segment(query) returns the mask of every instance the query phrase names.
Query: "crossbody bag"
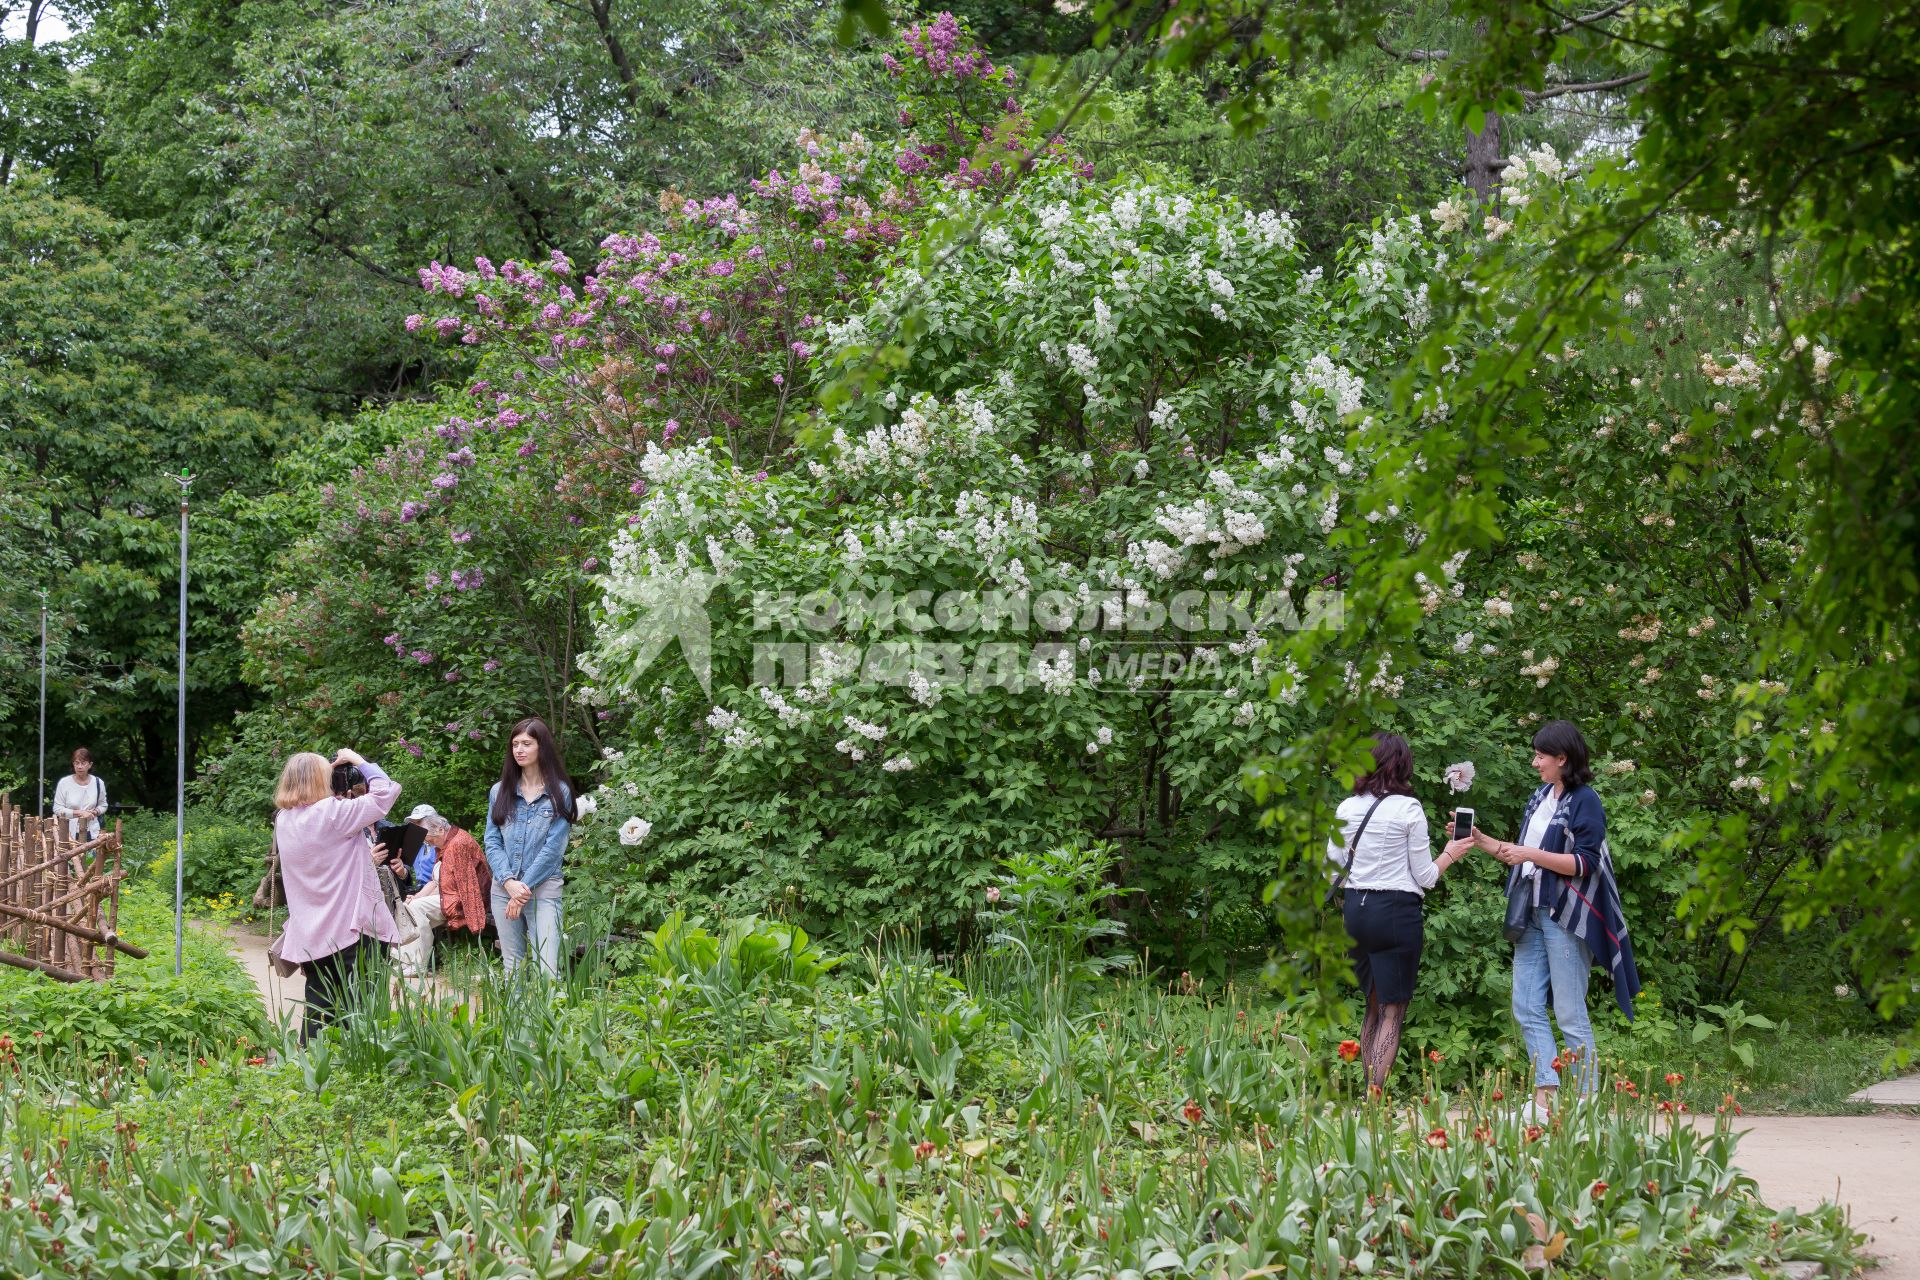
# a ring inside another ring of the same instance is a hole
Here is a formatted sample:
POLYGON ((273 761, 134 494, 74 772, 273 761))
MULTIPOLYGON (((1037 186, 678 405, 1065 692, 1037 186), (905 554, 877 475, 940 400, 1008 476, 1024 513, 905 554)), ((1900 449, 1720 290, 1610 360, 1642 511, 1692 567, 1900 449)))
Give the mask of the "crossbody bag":
POLYGON ((1350 872, 1358 845, 1372 816, 1386 797, 1380 795, 1369 808, 1356 829, 1353 838, 1345 845, 1346 861, 1335 881, 1323 901, 1323 906, 1331 904, 1336 896, 1341 892, 1350 872))

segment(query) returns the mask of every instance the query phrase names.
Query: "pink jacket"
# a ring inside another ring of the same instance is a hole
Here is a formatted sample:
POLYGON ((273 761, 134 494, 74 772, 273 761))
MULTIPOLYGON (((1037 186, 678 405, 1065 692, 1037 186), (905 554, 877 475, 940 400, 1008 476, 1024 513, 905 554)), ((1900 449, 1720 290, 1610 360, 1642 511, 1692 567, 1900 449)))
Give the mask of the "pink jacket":
POLYGON ((401 790, 378 766, 370 763, 360 766, 368 781, 368 794, 354 799, 331 797, 303 807, 279 811, 275 823, 280 863, 286 889, 288 916, 281 956, 290 961, 318 960, 347 948, 364 935, 397 944, 399 932, 382 896, 364 829, 391 810, 401 790))

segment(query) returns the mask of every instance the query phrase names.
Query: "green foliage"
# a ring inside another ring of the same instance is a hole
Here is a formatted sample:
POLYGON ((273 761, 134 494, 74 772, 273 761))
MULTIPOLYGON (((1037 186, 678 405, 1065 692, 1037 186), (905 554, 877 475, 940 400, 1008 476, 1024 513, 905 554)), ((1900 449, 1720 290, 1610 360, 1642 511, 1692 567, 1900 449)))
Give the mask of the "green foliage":
POLYGON ((238 1041, 262 1042, 268 1031, 257 991, 222 939, 195 924, 187 931, 182 975, 174 976, 171 876, 165 892, 134 879, 122 889, 118 933, 150 952, 145 960, 118 957, 112 982, 67 984, 12 968, 0 969, 0 1034, 10 1038, 23 1058, 71 1070, 75 1062, 104 1060, 125 1063, 137 1057, 170 1054, 187 1057, 230 1049, 238 1041))
POLYGON ((1019 989, 1031 1006, 1036 996, 1071 1007, 1078 991, 1098 982, 1107 974, 1133 966, 1135 956, 1101 949, 1102 941, 1125 937, 1126 925, 1108 914, 1125 895, 1109 883, 1119 855, 1109 843, 1096 841, 1051 849, 1039 854, 1016 854, 1002 859, 1003 876, 985 892, 989 905, 979 914, 985 936, 985 959, 997 987, 1019 989))
MULTIPOLYGON (((1431 575, 1450 554, 1521 534, 1529 494, 1508 488, 1510 462, 1599 434, 1568 429, 1546 361, 1675 321, 1654 343, 1654 357, 1680 355, 1729 394, 1702 413, 1699 399, 1680 398, 1670 468, 1637 503, 1611 485, 1611 505, 1711 511, 1733 548, 1700 578, 1673 571, 1666 582, 1731 589, 1746 633, 1727 654, 1717 693, 1741 704, 1721 746, 1744 763, 1706 765, 1717 783, 1738 782, 1761 809, 1713 802, 1672 816, 1666 844, 1691 856, 1693 874, 1680 908, 1688 929, 1717 934, 1736 955, 1771 917, 1793 931, 1832 917, 1845 923, 1848 955, 1883 1016, 1906 1010, 1918 990, 1920 879, 1913 874, 1916 722, 1911 702, 1920 660, 1907 635, 1920 594, 1908 445, 1920 391, 1920 288, 1907 260, 1917 207, 1915 60, 1920 7, 1861 5, 1623 8, 1572 21, 1552 5, 1468 5, 1420 105, 1488 141, 1476 202, 1457 203, 1452 217, 1494 240, 1400 387, 1395 408, 1420 429, 1424 467, 1383 469, 1370 495, 1417 510, 1425 537, 1415 550, 1389 544, 1368 559, 1356 602, 1363 625, 1343 646, 1374 655, 1408 640, 1414 572, 1431 575), (1730 333, 1699 314, 1636 315, 1642 264, 1678 216, 1765 272, 1765 288, 1747 294, 1751 325, 1730 333), (1597 150, 1567 199, 1529 197, 1523 161, 1495 182, 1503 118, 1571 98, 1622 120, 1620 137, 1597 150), (1457 411, 1431 426, 1442 398, 1457 411)), ((1346 50, 1379 37, 1395 13, 1377 4, 1298 12, 1248 26, 1233 5, 1201 5, 1178 21, 1129 1, 1100 8, 1105 29, 1152 23, 1167 63, 1185 67, 1216 57, 1244 73, 1228 113, 1247 132, 1263 125, 1286 68, 1305 52, 1346 50)), ((1291 749, 1323 759, 1339 754, 1371 707, 1291 749)), ((1615 558, 1647 558, 1647 546, 1614 541, 1615 558)))
MULTIPOLYGON (((223 820, 199 811, 190 815, 186 834, 183 876, 184 891, 190 900, 219 899, 224 895, 243 902, 249 901, 267 867, 271 833, 265 821, 250 823, 223 820)), ((176 859, 175 841, 167 839, 160 857, 151 864, 150 875, 170 896, 175 885, 176 859)))
POLYGON ((1238 1001, 1213 1006, 1142 985, 1093 991, 1083 1016, 1054 1015, 1019 1035, 948 973, 877 954, 793 995, 709 1006, 679 973, 489 988, 477 1004, 385 1003, 385 975, 373 975, 365 1010, 305 1053, 286 1047, 279 1063, 246 1047, 152 1060, 141 1070, 26 1054, 0 1080, 0 1119, 13 1183, 61 1190, 0 1207, 0 1267, 27 1275, 98 1269, 127 1256, 164 1257, 179 1271, 242 1263, 261 1275, 388 1276, 455 1262, 474 1276, 523 1275, 530 1256, 550 1275, 652 1275, 769 1267, 794 1256, 845 1257, 849 1276, 919 1273, 979 1265, 1205 1276, 1271 1269, 1317 1275, 1365 1256, 1380 1272, 1462 1277, 1520 1273, 1547 1251, 1572 1275, 1683 1275, 1703 1267, 1763 1271, 1790 1257, 1851 1266, 1860 1238, 1832 1205, 1807 1213, 1769 1211, 1739 1168, 1730 1116, 1708 1129, 1666 1122, 1647 1099, 1616 1092, 1537 1131, 1497 1101, 1501 1075, 1456 1090, 1429 1085, 1394 1109, 1343 1096, 1351 1081, 1317 1082, 1331 1045, 1309 1046, 1238 1001))
MULTIPOLYGON (((8 495, 4 545, 20 578, 7 589, 9 637, 0 659, 16 707, 24 648, 37 644, 37 614, 22 613, 21 593, 43 585, 51 595, 54 667, 49 688, 50 765, 87 742, 117 800, 140 799, 173 751, 179 489, 172 477, 184 469, 196 475, 189 670, 200 726, 226 719, 242 699, 231 632, 259 591, 262 557, 243 541, 234 513, 245 497, 267 483, 272 455, 302 418, 268 365, 220 341, 198 317, 205 298, 171 272, 137 230, 49 190, 44 180, 29 174, 0 189, 0 433, 8 495)), ((15 772, 31 759, 32 739, 15 733, 0 744, 15 772)))
POLYGON ((661 978, 683 977, 705 990, 720 990, 737 997, 766 979, 771 984, 788 984, 801 988, 814 987, 825 974, 841 963, 840 959, 824 955, 797 926, 750 917, 726 922, 717 936, 677 911, 645 936, 641 949, 646 967, 661 978))

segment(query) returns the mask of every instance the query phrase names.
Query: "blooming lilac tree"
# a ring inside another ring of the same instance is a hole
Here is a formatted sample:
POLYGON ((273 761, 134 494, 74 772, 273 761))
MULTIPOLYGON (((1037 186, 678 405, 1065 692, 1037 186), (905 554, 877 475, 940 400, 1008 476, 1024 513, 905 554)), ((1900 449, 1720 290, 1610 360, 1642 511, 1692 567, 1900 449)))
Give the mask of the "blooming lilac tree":
MULTIPOLYGON (((825 326, 824 365, 866 368, 864 391, 823 416, 799 464, 759 474, 711 445, 646 453, 647 492, 608 553, 585 700, 630 705, 628 740, 608 757, 607 806, 653 823, 640 865, 611 841, 581 849, 582 883, 637 919, 689 899, 717 899, 740 910, 782 901, 830 924, 917 919, 947 929, 969 918, 1002 853, 1085 834, 1123 841, 1126 877, 1160 930, 1199 944, 1222 905, 1251 915, 1268 872, 1255 810, 1239 787, 1240 763, 1291 734, 1299 712, 1266 692, 1296 674, 1264 654, 1293 627, 1339 625, 1334 600, 1312 589, 1337 583, 1344 557, 1327 536, 1368 462, 1347 440, 1420 325, 1435 249, 1411 219, 1384 223, 1331 273, 1306 267, 1285 217, 1183 187, 1089 184, 1068 160, 1044 157, 995 201, 963 181, 929 208, 946 222, 983 225, 932 265, 899 261, 860 308, 825 326), (711 697, 678 658, 660 659, 650 624, 666 586, 690 574, 720 579, 710 601, 711 697), (868 362, 877 343, 892 348, 880 374, 868 362)), ((1397 685, 1398 674, 1375 669, 1350 678, 1397 685)))

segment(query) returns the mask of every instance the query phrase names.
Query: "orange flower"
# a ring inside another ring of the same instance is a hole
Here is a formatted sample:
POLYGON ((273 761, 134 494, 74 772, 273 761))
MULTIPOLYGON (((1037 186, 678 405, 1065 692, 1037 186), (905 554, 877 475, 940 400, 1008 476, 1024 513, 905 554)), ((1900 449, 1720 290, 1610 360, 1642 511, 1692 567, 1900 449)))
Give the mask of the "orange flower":
POLYGON ((1481 1125, 1472 1130, 1472 1137, 1476 1140, 1482 1142, 1486 1142, 1490 1140, 1492 1135, 1491 1127, 1487 1125, 1481 1125))
POLYGON ((1684 1077, 1681 1073, 1673 1072, 1669 1072, 1664 1076, 1665 1083, 1669 1086, 1677 1086, 1684 1081, 1684 1077))
POLYGON ((1434 1128, 1426 1137, 1426 1142, 1429 1147, 1445 1150, 1448 1146, 1448 1135, 1445 1128, 1434 1128))
POLYGON ((1358 1058, 1360 1051, 1359 1043, 1350 1039, 1340 1041, 1337 1052, 1341 1060, 1352 1061, 1358 1058))
POLYGON ((1658 1182, 1650 1179, 1646 1184, 1646 1190, 1649 1195, 1658 1196, 1660 1193, 1660 1186, 1658 1182))
POLYGON ((1524 1138, 1526 1142, 1531 1143, 1536 1141, 1543 1135, 1544 1131, 1541 1127, 1534 1125, 1529 1125, 1525 1130, 1524 1138))
POLYGON ((1504 1090, 1494 1089, 1490 1095, 1492 1100, 1496 1102, 1504 1100, 1504 1090))
POLYGON ((1430 1050, 1427 1055, 1430 1061, 1436 1064, 1443 1062, 1446 1059, 1444 1055, 1435 1050, 1430 1050))
POLYGON ((1590 1188, 1590 1196, 1596 1200, 1604 1196, 1609 1188, 1609 1184, 1604 1181, 1595 1181, 1590 1188))
POLYGON ((1204 1116, 1204 1111, 1196 1101, 1188 1100, 1183 1107, 1183 1115, 1190 1124, 1198 1124, 1204 1116))

